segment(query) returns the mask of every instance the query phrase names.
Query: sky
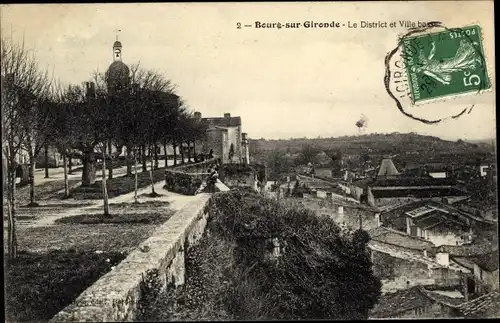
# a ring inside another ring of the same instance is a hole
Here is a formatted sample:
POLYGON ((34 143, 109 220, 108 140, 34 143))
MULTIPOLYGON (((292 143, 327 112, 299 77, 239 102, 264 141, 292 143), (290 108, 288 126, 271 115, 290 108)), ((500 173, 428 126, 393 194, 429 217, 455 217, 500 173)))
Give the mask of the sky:
MULTIPOLYGON (((362 114, 368 119, 366 133, 415 132, 452 140, 463 139, 474 140, 494 138, 496 131, 494 90, 469 98, 475 105, 471 113, 457 119, 434 125, 428 125, 411 119, 400 113, 384 87, 384 58, 389 51, 396 47, 398 37, 406 32, 406 28, 387 28, 277 29, 237 28, 238 23, 255 26, 255 22, 338 22, 345 24, 363 21, 440 21, 446 26, 459 27, 475 24, 481 25, 489 74, 495 87, 494 60, 494 24, 493 1, 452 1, 392 2, 297 3, 195 3, 87 4, 29 4, 1 6, 1 25, 3 37, 11 37, 16 43, 24 37, 26 46, 33 49, 41 66, 49 69, 62 83, 77 84, 89 80, 93 70, 105 71, 112 61, 112 45, 119 29, 119 39, 123 45, 123 61, 129 65, 140 62, 142 68, 153 69, 163 74, 177 86, 176 91, 193 111, 200 111, 203 116, 214 117, 229 113, 233 116, 241 116, 243 130, 252 138, 328 137, 359 134, 355 124, 362 114)), ((452 108, 460 108, 462 103, 450 98, 445 104, 452 108)))

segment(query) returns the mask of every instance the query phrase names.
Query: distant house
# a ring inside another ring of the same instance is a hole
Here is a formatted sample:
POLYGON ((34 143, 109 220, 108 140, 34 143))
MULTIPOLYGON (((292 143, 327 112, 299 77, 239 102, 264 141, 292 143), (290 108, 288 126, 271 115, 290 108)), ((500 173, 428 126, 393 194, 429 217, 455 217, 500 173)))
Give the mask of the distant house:
POLYGON ((470 258, 470 260, 474 265, 474 270, 473 268, 476 289, 476 293, 481 294, 488 293, 492 291, 499 291, 499 259, 498 248, 496 250, 490 253, 470 258))
POLYGON ((468 219, 461 221, 462 219, 452 214, 446 209, 427 203, 427 205, 405 212, 406 220, 406 231, 409 235, 423 238, 430 241, 436 246, 445 245, 460 245, 472 242, 472 228, 469 223, 468 219))
POLYGON ((45 157, 45 149, 41 149, 41 150, 38 155, 36 161, 36 167, 38 168, 42 168, 46 166, 45 163, 46 159, 48 162, 47 168, 55 168, 59 167, 63 165, 63 160, 62 156, 57 150, 55 147, 48 147, 47 151, 48 153, 47 160, 45 157))
POLYGON ((447 197, 454 196, 466 196, 465 192, 458 188, 456 180, 449 177, 443 177, 438 174, 435 176, 443 178, 434 178, 426 174, 420 174, 420 176, 401 174, 396 168, 391 158, 384 158, 379 167, 376 177, 353 182, 351 192, 357 195, 360 199, 373 206, 381 206, 394 203, 394 201, 416 198, 420 199, 425 198, 447 197))
POLYGON ((369 318, 455 318, 460 316, 460 312, 457 310, 457 306, 463 303, 465 299, 458 297, 451 297, 440 294, 438 292, 427 290, 421 286, 416 286, 411 288, 390 293, 381 296, 378 301, 377 305, 370 311, 369 318))
POLYGON ((241 117, 232 117, 230 113, 225 113, 223 117, 218 117, 202 118, 201 112, 195 112, 195 117, 207 126, 206 135, 202 139, 197 141, 196 145, 201 152, 206 154, 213 150, 214 154, 221 158, 223 163, 240 163, 249 164, 249 158, 248 141, 246 133, 242 133, 242 126, 241 117))
POLYGON ((403 280, 408 281, 408 285, 430 284, 434 284, 442 286, 455 286, 460 285, 463 278, 463 274, 469 274, 470 270, 450 260, 448 253, 444 252, 434 251, 434 245, 429 241, 419 238, 410 236, 402 232, 384 227, 380 227, 368 231, 372 240, 368 244, 371 254, 374 274, 381 279, 387 281, 388 283, 403 280))
POLYGON ((479 224, 482 226, 491 226, 495 223, 469 213, 450 205, 450 199, 443 202, 435 200, 421 200, 411 202, 383 210, 380 216, 382 223, 386 226, 405 232, 410 235, 428 240, 437 246, 444 245, 463 245, 471 242, 474 237, 474 233, 472 227, 479 224))

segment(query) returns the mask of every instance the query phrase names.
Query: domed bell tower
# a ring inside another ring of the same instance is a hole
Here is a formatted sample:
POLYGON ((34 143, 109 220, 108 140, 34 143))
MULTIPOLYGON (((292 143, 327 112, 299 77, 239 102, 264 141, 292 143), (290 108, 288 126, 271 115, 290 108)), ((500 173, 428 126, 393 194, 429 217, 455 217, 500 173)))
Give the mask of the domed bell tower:
POLYGON ((106 73, 106 78, 108 89, 110 95, 120 95, 124 93, 124 91, 129 91, 130 87, 130 72, 129 68, 122 60, 122 44, 117 38, 113 45, 113 61, 109 67, 106 73))
POLYGON ((113 61, 122 61, 122 45, 120 41, 116 40, 113 45, 113 61))

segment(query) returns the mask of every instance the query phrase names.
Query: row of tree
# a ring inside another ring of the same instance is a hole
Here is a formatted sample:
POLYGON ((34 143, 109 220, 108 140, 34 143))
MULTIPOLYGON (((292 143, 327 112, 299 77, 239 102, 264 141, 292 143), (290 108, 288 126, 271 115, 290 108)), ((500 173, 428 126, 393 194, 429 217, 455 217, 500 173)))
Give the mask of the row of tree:
POLYGON ((131 67, 130 86, 119 88, 110 88, 106 74, 95 72, 90 81, 79 85, 63 86, 39 66, 33 53, 26 49, 24 43, 16 44, 10 39, 2 37, 1 64, 2 125, 4 134, 2 143, 4 168, 4 185, 7 196, 8 218, 8 241, 10 257, 16 258, 15 216, 16 212, 16 171, 19 155, 26 151, 29 157, 30 205, 35 206, 35 166, 36 160, 43 147, 52 146, 63 156, 65 187, 65 196, 69 195, 67 175, 68 159, 79 158, 83 163, 82 186, 95 185, 97 162, 102 160, 102 187, 104 199, 104 215, 109 215, 106 186, 106 161, 109 165, 108 174, 112 179, 112 163, 124 150, 127 163, 127 174, 132 176, 132 165, 135 170, 137 200, 137 159, 142 159, 143 171, 147 171, 146 152, 150 154, 152 190, 154 194, 153 168, 158 167, 157 158, 159 144, 164 146, 166 160, 166 147, 168 143, 174 147, 174 164, 177 159, 175 152, 178 146, 194 146, 194 142, 204 134, 206 130, 203 124, 193 117, 186 105, 176 94, 174 85, 160 73, 142 68, 137 64, 131 67))

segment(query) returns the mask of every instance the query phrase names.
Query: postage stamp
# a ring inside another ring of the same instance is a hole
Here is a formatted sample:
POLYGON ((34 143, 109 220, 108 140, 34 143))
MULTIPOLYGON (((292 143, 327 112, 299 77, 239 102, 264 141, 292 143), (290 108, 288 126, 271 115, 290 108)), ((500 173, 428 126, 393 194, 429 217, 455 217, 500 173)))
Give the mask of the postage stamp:
POLYGON ((457 96, 469 93, 478 93, 491 87, 486 65, 482 41, 481 28, 477 25, 462 28, 446 29, 441 31, 408 36, 402 38, 402 55, 408 80, 412 103, 416 104, 436 99, 457 96))

